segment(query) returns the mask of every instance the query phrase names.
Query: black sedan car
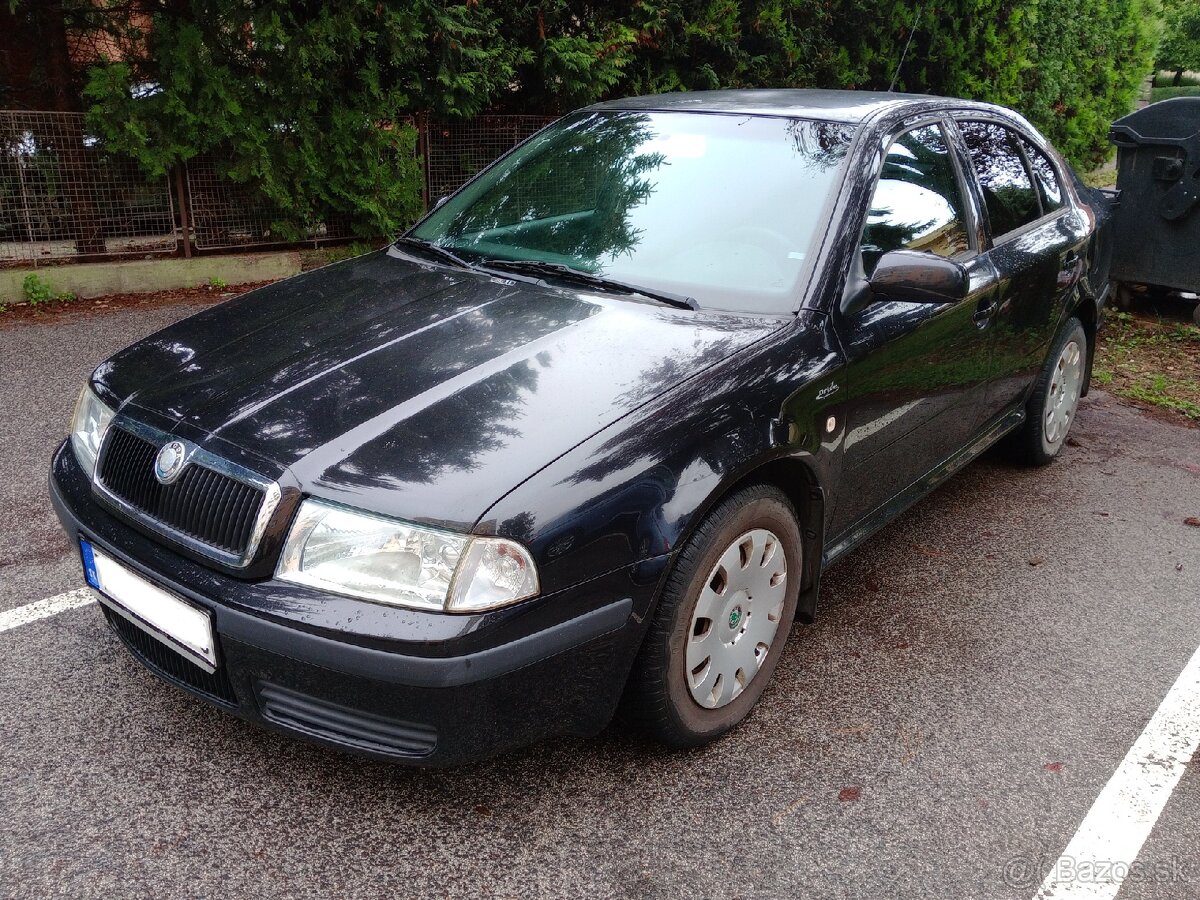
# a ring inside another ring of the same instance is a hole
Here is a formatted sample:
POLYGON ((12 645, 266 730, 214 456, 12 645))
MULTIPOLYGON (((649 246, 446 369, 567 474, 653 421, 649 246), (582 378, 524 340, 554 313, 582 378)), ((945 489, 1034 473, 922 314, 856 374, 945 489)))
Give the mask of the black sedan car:
POLYGON ((598 104, 559 120, 487 168, 387 249, 272 285, 172 325, 98 366, 51 466, 52 497, 111 627, 140 661, 168 681, 245 718, 343 748, 429 765, 468 761, 553 734, 594 735, 623 703, 633 720, 673 747, 701 744, 745 718, 771 677, 794 621, 812 621, 822 570, 1001 438, 1020 459, 1045 465, 1059 453, 1088 380, 1108 276, 1107 209, 1024 119, 996 106, 930 97, 791 90, 671 94, 598 104))

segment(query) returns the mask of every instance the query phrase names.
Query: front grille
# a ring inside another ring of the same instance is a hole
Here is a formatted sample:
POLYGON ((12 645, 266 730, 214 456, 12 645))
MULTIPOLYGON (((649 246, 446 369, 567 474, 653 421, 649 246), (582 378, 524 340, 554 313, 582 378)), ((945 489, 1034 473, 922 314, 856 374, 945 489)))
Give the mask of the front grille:
POLYGON ((227 675, 222 668, 210 674, 107 607, 103 606, 105 616, 109 624, 135 656, 145 665, 171 681, 181 684, 224 704, 236 706, 236 698, 227 675))
POLYGON ((358 749, 386 755, 411 757, 429 755, 437 746, 437 731, 432 726, 396 720, 322 700, 266 682, 258 682, 257 689, 260 711, 267 720, 310 735, 358 749))
POLYGON ((138 511, 196 540, 222 551, 239 556, 247 549, 264 499, 262 490, 195 462, 189 463, 175 482, 163 485, 154 475, 154 461, 159 449, 156 443, 115 425, 110 431, 100 466, 99 478, 108 491, 138 511))

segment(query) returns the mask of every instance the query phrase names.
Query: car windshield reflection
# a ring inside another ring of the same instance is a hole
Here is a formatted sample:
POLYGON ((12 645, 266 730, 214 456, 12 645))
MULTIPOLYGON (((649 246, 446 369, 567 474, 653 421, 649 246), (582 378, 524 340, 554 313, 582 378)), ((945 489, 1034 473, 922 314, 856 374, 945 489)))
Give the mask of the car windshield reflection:
POLYGON ((789 312, 832 186, 854 131, 842 124, 788 118, 678 113, 592 113, 569 117, 534 137, 443 204, 410 234, 470 260, 517 260, 553 263, 655 291, 692 298, 703 308, 772 313, 789 312))

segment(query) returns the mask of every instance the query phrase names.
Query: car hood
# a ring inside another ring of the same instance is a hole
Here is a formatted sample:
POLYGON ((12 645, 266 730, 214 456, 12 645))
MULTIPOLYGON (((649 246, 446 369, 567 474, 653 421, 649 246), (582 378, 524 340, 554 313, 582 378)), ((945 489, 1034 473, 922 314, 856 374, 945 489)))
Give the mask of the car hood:
POLYGON ((495 500, 587 437, 689 377, 780 327, 783 320, 680 310, 619 297, 569 291, 419 263, 392 248, 266 287, 182 321, 124 350, 97 369, 96 388, 135 418, 142 414, 177 431, 232 445, 290 472, 305 491, 390 515, 468 529, 495 500))

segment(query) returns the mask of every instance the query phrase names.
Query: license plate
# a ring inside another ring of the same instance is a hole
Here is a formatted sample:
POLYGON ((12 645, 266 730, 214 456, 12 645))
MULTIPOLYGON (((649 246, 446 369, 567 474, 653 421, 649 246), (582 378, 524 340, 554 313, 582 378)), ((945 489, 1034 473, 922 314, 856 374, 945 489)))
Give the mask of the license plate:
POLYGON ((81 539, 81 551, 86 579, 89 585, 101 593, 106 605, 155 638, 210 673, 216 670, 215 642, 210 614, 156 585, 105 554, 88 541, 81 539))

